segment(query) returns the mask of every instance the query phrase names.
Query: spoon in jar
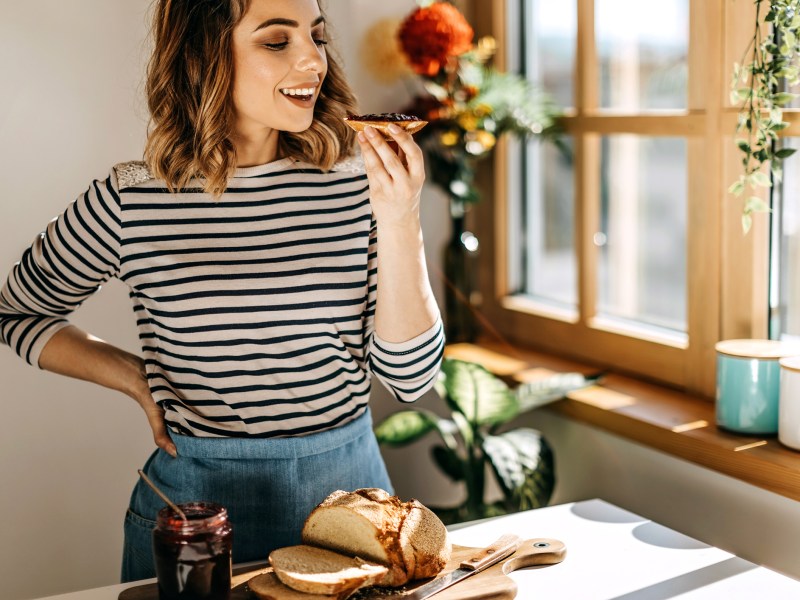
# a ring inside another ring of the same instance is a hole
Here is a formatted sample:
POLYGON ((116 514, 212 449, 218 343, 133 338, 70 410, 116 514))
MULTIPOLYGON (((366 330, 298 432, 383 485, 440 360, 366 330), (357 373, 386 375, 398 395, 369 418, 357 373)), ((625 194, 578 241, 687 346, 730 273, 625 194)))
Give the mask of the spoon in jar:
POLYGON ((138 473, 148 486, 176 513, 182 518, 184 522, 187 522, 188 520, 184 512, 165 495, 149 478, 140 468, 138 473))

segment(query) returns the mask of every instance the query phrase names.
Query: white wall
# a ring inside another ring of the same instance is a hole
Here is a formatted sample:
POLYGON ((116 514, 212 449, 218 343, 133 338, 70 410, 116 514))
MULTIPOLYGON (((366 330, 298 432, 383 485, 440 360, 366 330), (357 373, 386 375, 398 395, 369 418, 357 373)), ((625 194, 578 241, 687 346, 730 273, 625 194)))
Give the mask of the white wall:
MULTIPOLYGON (((97 177, 105 177, 114 163, 141 158, 147 118, 143 95, 143 72, 148 50, 146 37, 151 0, 40 0, 36 2, 0 1, 0 276, 1 280, 36 235, 97 177)), ((37 597, 118 582, 124 512, 137 472, 153 447, 146 420, 137 405, 126 397, 85 383, 62 378, 27 366, 6 347, 0 347, 0 510, 0 597, 11 600, 37 597)), ((113 280, 91 299, 73 317, 78 325, 133 352, 138 348, 133 316, 124 286, 113 280)), ((329 0, 329 13, 349 69, 358 62, 357 50, 362 31, 375 19, 390 14, 400 16, 413 6, 413 0, 395 1, 389 7, 366 0, 329 0)), ((363 108, 372 110, 392 98, 402 105, 404 85, 369 88, 357 73, 363 108)), ((437 206, 434 201, 425 207, 428 213, 437 206)))
MULTIPOLYGON (((113 163, 140 158, 147 116, 141 98, 142 66, 146 56, 145 35, 149 0, 41 0, 37 2, 0 1, 0 187, 0 277, 5 275, 34 236, 96 177, 103 177, 113 163)), ((60 378, 26 366, 6 348, 0 348, 0 512, 3 522, 0 538, 0 579, 3 599, 26 599, 117 582, 122 519, 136 472, 152 449, 149 429, 139 408, 127 398, 84 383, 60 378)), ((742 555, 800 575, 792 559, 798 556, 798 504, 548 414, 531 417, 556 447, 559 479, 555 502, 599 496, 742 555)), ((404 15, 414 4, 413 0, 378 3, 371 0, 328 0, 328 12, 346 65, 366 111, 397 110, 408 100, 405 85, 378 86, 359 68, 358 49, 363 30, 379 17, 404 15)), ((459 489, 445 483, 431 465, 425 440, 411 451, 387 450, 386 457, 399 494, 445 505, 458 499, 459 489)), ((124 287, 112 281, 75 315, 75 323, 134 352, 138 345, 130 307, 124 287)), ((427 189, 422 209, 430 261, 438 261, 446 230, 446 205, 438 193, 427 189)), ((373 399, 378 418, 398 406, 380 389, 373 399)), ((429 395, 421 404, 437 407, 437 399, 429 395)), ((441 298, 441 284, 434 280, 436 294, 441 298)))
MULTIPOLYGON (((150 0, 111 2, 104 0, 42 0, 35 2, 0 1, 0 158, 0 270, 2 279, 38 232, 96 177, 105 177, 113 163, 140 158, 146 120, 139 93, 145 45, 145 14, 150 0)), ((3 598, 28 598, 112 582, 118 577, 122 519, 136 471, 151 450, 148 428, 139 408, 125 397, 82 383, 39 372, 23 363, 5 347, 0 347, 0 513, 3 517, 0 551, 0 579, 3 598)), ((92 298, 74 320, 98 335, 132 350, 137 343, 131 311, 123 286, 113 282, 92 298)))

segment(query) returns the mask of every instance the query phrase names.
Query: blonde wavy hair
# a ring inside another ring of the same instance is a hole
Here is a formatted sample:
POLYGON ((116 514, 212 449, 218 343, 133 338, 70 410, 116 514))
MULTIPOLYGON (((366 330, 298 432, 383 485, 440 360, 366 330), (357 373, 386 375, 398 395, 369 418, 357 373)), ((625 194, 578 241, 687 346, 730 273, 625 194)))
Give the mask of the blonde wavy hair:
MULTIPOLYGON (((250 0, 158 0, 153 17, 152 31, 154 47, 147 69, 146 92, 151 120, 144 156, 153 174, 164 181, 172 193, 189 186, 190 179, 198 177, 204 179, 203 190, 215 196, 222 195, 236 167, 236 151, 232 141, 235 113, 232 96, 234 65, 231 33, 248 9, 250 0)), ((356 112, 356 101, 341 68, 326 47, 328 69, 315 107, 312 127, 301 133, 281 132, 279 138, 279 155, 303 160, 327 171, 336 163, 352 155, 356 134, 341 121, 343 117, 356 112)))

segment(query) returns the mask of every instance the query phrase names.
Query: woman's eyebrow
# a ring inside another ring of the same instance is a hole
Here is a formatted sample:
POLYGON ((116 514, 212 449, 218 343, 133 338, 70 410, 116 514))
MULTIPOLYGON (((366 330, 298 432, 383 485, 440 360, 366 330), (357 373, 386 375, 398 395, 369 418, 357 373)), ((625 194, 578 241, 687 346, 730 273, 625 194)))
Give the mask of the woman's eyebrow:
MULTIPOLYGON (((273 18, 262 22, 259 26, 254 29, 254 33, 264 28, 275 25, 282 25, 296 28, 300 26, 296 20, 284 18, 273 18)), ((314 27, 325 21, 324 16, 321 15, 312 22, 311 26, 314 27)))

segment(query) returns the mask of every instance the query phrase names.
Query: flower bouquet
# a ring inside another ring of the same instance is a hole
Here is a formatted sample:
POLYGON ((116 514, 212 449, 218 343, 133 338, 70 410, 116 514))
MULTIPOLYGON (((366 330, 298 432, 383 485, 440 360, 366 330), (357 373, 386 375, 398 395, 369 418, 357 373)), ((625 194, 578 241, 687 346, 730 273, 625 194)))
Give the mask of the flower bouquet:
POLYGON ((424 2, 408 15, 398 30, 399 45, 411 68, 420 78, 422 91, 405 111, 427 121, 430 125, 417 137, 429 161, 431 180, 449 195, 452 217, 462 216, 468 205, 480 199, 474 182, 476 162, 490 153, 499 137, 508 132, 523 136, 537 135, 555 139, 555 123, 559 113, 554 103, 536 86, 518 75, 499 71, 488 64, 496 49, 495 40, 488 35, 473 43, 474 33, 472 27, 454 5, 444 1, 424 2))

